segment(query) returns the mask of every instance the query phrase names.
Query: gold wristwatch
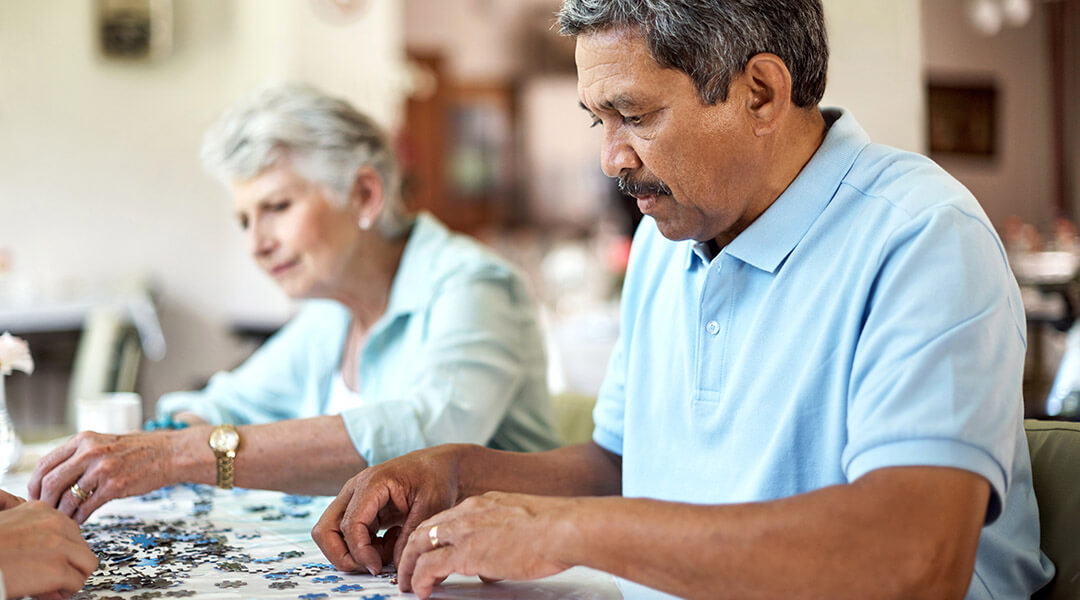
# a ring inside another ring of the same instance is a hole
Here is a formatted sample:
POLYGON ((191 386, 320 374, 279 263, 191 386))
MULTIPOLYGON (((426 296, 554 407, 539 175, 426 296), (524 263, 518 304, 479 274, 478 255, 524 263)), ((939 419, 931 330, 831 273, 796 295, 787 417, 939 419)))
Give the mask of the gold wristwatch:
POLYGON ((231 424, 217 426, 212 432, 209 439, 209 445, 216 455, 217 473, 217 486, 223 489, 231 489, 234 485, 234 460, 240 444, 240 436, 238 430, 231 424))

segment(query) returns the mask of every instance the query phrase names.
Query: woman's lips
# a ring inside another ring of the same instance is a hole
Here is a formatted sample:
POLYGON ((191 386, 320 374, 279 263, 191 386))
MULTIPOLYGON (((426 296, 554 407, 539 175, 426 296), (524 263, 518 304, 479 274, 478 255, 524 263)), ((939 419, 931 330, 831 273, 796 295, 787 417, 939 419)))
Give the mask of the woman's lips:
POLYGON ((291 260, 285 263, 280 264, 271 268, 270 273, 273 277, 277 278, 299 263, 299 258, 291 260))

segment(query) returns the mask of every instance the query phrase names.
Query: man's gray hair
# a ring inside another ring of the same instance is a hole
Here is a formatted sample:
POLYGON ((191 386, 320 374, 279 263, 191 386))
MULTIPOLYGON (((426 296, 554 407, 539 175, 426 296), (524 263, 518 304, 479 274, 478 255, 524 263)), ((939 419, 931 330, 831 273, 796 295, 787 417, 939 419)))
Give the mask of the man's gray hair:
POLYGON ((383 207, 375 222, 376 229, 387 238, 401 237, 408 229, 413 219, 405 209, 399 193, 399 174, 395 156, 384 132, 369 118, 344 101, 327 95, 309 86, 288 84, 264 88, 243 99, 228 109, 206 132, 201 149, 201 159, 206 170, 228 185, 235 179, 251 178, 284 160, 302 176, 328 188, 330 201, 341 207, 346 204, 359 168, 369 166, 380 175, 383 185, 383 207))
POLYGON ((652 57, 663 67, 681 70, 689 75, 703 100, 710 105, 726 100, 732 78, 742 72, 750 58, 759 53, 774 53, 787 65, 793 80, 791 99, 795 105, 806 108, 816 106, 824 95, 829 51, 821 0, 565 0, 558 16, 561 31, 564 35, 575 36, 611 29, 626 28, 640 31, 644 36, 652 57))

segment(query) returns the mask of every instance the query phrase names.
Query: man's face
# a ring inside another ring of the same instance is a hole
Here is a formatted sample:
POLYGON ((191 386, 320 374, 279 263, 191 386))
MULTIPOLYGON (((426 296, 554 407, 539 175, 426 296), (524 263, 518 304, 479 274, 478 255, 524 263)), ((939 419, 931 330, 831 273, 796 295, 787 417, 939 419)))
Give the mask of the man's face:
POLYGON ((640 212, 654 218, 663 236, 673 240, 693 239, 699 241, 733 237, 759 214, 760 194, 753 184, 759 177, 754 158, 761 145, 753 133, 747 110, 743 110, 745 94, 731 94, 726 102, 711 106, 704 104, 687 73, 673 69, 664 69, 650 56, 644 38, 637 32, 615 29, 578 36, 576 52, 579 98, 603 132, 601 159, 603 172, 611 177, 618 177, 624 192, 636 198, 640 212))

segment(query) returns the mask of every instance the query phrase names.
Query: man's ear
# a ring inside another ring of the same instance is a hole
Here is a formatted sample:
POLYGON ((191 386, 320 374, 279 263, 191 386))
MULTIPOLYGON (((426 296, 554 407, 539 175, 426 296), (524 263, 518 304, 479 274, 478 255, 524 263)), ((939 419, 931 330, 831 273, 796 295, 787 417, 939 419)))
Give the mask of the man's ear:
POLYGON ((349 204, 356 211, 358 224, 361 229, 369 229, 381 212, 385 197, 385 191, 382 178, 376 170, 369 166, 363 166, 358 169, 354 176, 349 198, 349 204))
POLYGON ((791 97, 792 83, 790 72, 785 64, 778 56, 768 53, 760 53, 750 58, 746 65, 743 75, 744 80, 749 87, 749 94, 746 106, 752 119, 755 135, 760 136, 769 134, 776 130, 783 118, 792 107, 791 97))

